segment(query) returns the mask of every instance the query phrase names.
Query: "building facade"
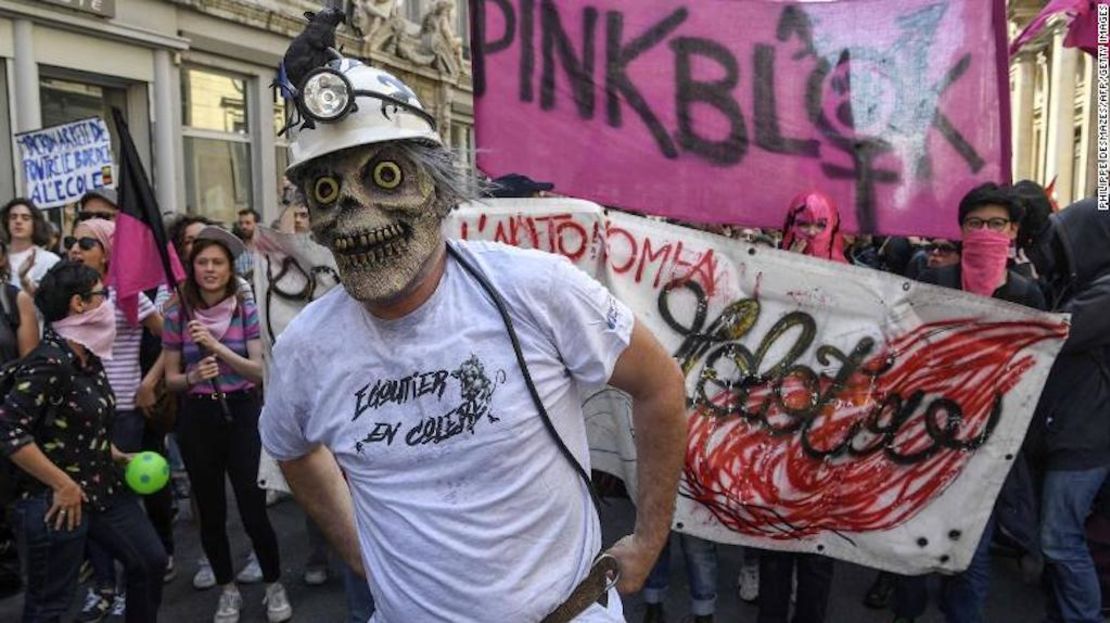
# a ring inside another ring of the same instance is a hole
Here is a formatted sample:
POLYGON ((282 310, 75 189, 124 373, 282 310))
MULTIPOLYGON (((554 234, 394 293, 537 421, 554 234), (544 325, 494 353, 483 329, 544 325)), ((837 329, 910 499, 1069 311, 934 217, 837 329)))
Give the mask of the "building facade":
MULTIPOLYGON (((0 137, 94 116, 110 120, 111 107, 123 109, 163 211, 191 212, 230 223, 241 208, 256 208, 268 223, 279 215, 282 172, 287 162, 287 145, 277 131, 284 125, 284 104, 270 86, 289 41, 303 30, 303 11, 320 9, 321 1, 295 0, 0 0, 0 137)), ((348 25, 340 27, 338 43, 344 52, 383 67, 409 84, 437 119, 446 143, 473 153, 473 118, 471 80, 465 40, 465 1, 460 11, 451 0, 349 0, 335 3, 349 12, 348 25)), ((19 195, 23 185, 17 149, 13 141, 0 141, 0 199, 19 195)))
MULTIPOLYGON (((1013 123, 1013 174, 1015 180, 1030 179, 1047 186, 1053 184, 1055 199, 1062 206, 1095 194, 1096 136, 1096 84, 1094 79, 1095 59, 1080 50, 1062 46, 1068 32, 1064 18, 1056 17, 1038 37, 1028 43, 1012 58, 1010 69, 1013 123)), ((1048 0, 1010 0, 1009 9, 1011 41, 1043 9, 1048 0)))

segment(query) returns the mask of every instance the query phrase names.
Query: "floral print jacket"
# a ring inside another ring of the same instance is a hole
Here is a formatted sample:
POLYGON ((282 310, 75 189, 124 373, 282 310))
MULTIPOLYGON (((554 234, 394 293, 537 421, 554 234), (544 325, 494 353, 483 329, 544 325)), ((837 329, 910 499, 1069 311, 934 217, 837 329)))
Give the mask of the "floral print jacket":
MULTIPOLYGON (((33 441, 53 463, 68 474, 84 490, 91 508, 102 511, 122 488, 120 473, 111 456, 109 432, 115 409, 115 399, 100 360, 90 353, 84 365, 64 339, 48 327, 39 346, 25 358, 15 373, 13 386, 0 407, 0 453, 8 456, 33 441)), ((47 486, 17 468, 19 495, 28 497, 49 491, 47 486)))

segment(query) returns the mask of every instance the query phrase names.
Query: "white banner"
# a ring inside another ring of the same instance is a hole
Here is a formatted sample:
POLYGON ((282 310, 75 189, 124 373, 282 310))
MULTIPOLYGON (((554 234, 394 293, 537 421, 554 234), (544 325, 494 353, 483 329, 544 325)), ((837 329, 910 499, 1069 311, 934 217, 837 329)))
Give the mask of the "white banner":
MULTIPOLYGON (((609 287, 678 359, 686 376, 689 440, 674 529, 716 541, 823 554, 900 573, 962 570, 968 564, 1009 467, 1020 447, 1049 368, 1067 333, 1066 318, 874 271, 816 260, 623 213, 608 213, 588 201, 546 200, 493 200, 455 210, 444 225, 448 237, 491 240, 561 253, 609 287)), ((299 251, 287 243, 262 243, 262 248, 281 251, 255 264, 262 318, 280 328, 295 311, 295 294, 307 301, 335 282, 332 266, 319 247, 290 263, 299 251)), ((617 475, 635 490, 635 454, 628 401, 617 391, 585 397, 593 467, 617 475)))
POLYGON ((114 188, 113 159, 109 129, 102 119, 96 117, 14 135, 20 154, 26 196, 41 208, 55 207, 75 202, 88 191, 103 187, 114 188))

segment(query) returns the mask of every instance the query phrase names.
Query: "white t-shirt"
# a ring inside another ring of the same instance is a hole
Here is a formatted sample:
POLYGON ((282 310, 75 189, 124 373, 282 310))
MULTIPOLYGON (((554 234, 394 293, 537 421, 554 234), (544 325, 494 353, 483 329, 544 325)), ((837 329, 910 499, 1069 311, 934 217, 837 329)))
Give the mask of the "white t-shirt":
POLYGON ((138 314, 140 323, 134 326, 129 323, 123 311, 119 307, 115 289, 109 289, 109 299, 115 307, 116 329, 116 338, 113 344, 113 359, 102 361, 110 385, 116 398, 116 411, 127 411, 135 409, 135 394, 141 382, 142 377, 140 355, 143 327, 142 322, 156 312, 155 306, 145 294, 138 293, 138 314))
MULTIPOLYGON (((601 544, 599 521, 583 482, 545 429, 523 381, 508 335, 494 304, 475 279, 449 257, 445 274, 429 301, 403 318, 387 321, 373 317, 340 287, 305 308, 284 331, 276 345, 260 427, 263 447, 278 460, 298 459, 320 443, 331 449, 349 479, 363 559, 377 609, 373 623, 538 621, 551 612, 585 576, 601 544)), ((561 437, 583 466, 590 470, 581 396, 607 383, 617 359, 629 343, 634 315, 604 288, 561 257, 489 243, 451 243, 483 271, 506 302, 535 385, 561 437)), ((585 623, 624 621, 619 598, 613 590, 607 609, 595 604, 576 620, 585 623)))
POLYGON ((34 249, 35 257, 34 263, 28 275, 33 284, 37 285, 53 265, 61 260, 56 254, 39 247, 31 247, 21 252, 9 252, 8 261, 11 275, 9 283, 18 288, 22 288, 19 273, 21 268, 34 249))

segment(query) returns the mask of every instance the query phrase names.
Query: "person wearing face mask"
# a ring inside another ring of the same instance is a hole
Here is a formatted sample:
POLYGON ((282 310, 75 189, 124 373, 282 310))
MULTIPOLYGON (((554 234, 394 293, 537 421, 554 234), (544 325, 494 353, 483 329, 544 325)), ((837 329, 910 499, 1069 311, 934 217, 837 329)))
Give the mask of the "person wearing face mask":
POLYGON ((43 278, 34 300, 46 323, 42 341, 25 359, 15 373, 12 388, 0 407, 0 449, 21 471, 14 517, 24 547, 27 575, 23 621, 56 622, 70 609, 87 540, 97 542, 123 563, 128 587, 126 622, 155 622, 161 599, 161 574, 168 560, 162 545, 134 496, 123 485, 118 464, 130 459, 110 443, 109 432, 116 402, 101 361, 111 358, 115 329, 115 313, 98 272, 77 262, 59 262, 43 278))
MULTIPOLYGON (((962 236, 958 260, 947 263, 934 261, 934 252, 929 255, 930 267, 918 277, 920 281, 995 298, 1041 310, 1046 308, 1044 297, 1035 283, 1008 268, 1011 248, 1018 235, 1022 214, 1021 205, 1010 190, 993 183, 985 183, 969 191, 960 202, 958 215, 962 236)), ((947 623, 982 623, 990 578, 990 543, 997 527, 1005 526, 1035 559, 1031 564, 1038 565, 1033 488, 1024 455, 1019 453, 1015 460, 969 566, 964 572, 944 579, 940 601, 947 623), (1010 509, 1028 509, 1023 512, 1010 509)), ((924 613, 927 601, 926 576, 897 578, 894 609, 897 623, 910 623, 924 613)))
POLYGON ((839 213, 831 198, 819 191, 809 191, 796 196, 791 200, 783 229, 784 234, 781 249, 842 263, 847 263, 844 251, 844 240, 840 228, 840 220, 839 213))
POLYGON ((1110 214, 1100 210, 1095 198, 1084 199, 1054 214, 1047 197, 1034 191, 1022 197, 1028 212, 1023 224, 1027 228, 1019 240, 1045 286, 1053 311, 1071 314, 1070 333, 1054 363, 1039 400, 1026 442, 1031 458, 1044 472, 1041 500, 1041 545, 1050 574, 1052 590, 1046 621, 1087 622, 1102 621, 1099 580, 1083 527, 1110 471, 1110 292, 1110 214))
POLYGON ((1036 309, 1045 309, 1044 297, 1035 283, 1008 268, 1012 250, 1023 214, 1021 206, 1010 190, 993 183, 985 183, 969 191, 961 201, 958 212, 962 237, 958 260, 943 266, 934 266, 930 259, 930 269, 921 274, 918 280, 986 296, 990 296, 1036 309))
MULTIPOLYGON (((145 437, 147 421, 146 415, 155 403, 155 388, 162 375, 162 367, 158 363, 143 377, 139 362, 140 346, 144 327, 159 337, 162 331, 162 318, 146 295, 139 293, 137 306, 140 324, 132 325, 118 304, 115 289, 108 287, 108 299, 115 310, 115 339, 113 343, 113 358, 104 362, 105 371, 116 400, 116 413, 111 431, 111 441, 118 449, 129 453, 150 450, 165 454, 164 444, 149 436, 145 437)), ((64 241, 70 260, 82 263, 96 270, 103 281, 107 283, 108 269, 115 238, 115 222, 92 217, 77 223, 73 234, 64 241)), ((110 611, 114 614, 123 614, 125 603, 122 590, 116 591, 115 567, 110 555, 102 548, 90 543, 89 551, 97 587, 89 589, 80 621, 95 621, 110 611)), ((168 488, 142 498, 171 562, 173 550, 171 495, 168 488)))
MULTIPOLYGON (((759 606, 758 623, 786 623, 789 619, 796 623, 820 623, 825 620, 834 568, 833 559, 818 555, 764 550, 759 552, 759 606), (796 595, 793 619, 788 618, 792 592, 796 595)), ((844 253, 844 241, 840 231, 839 213, 831 198, 818 191, 810 191, 796 195, 789 204, 783 231, 782 249, 840 263, 848 263, 844 253)))
POLYGON ((236 257, 245 250, 241 241, 229 232, 211 225, 198 232, 192 243, 187 265, 187 278, 182 290, 185 307, 178 303, 166 309, 163 337, 167 389, 186 394, 177 423, 178 441, 190 480, 200 519, 202 546, 222 589, 214 619, 215 623, 236 623, 243 601, 234 581, 226 523, 225 478, 230 478, 244 527, 251 541, 267 584, 265 602, 270 623, 291 619, 292 609, 280 580, 279 544, 266 512, 265 492, 256 485, 261 448, 257 422, 262 405, 256 388, 262 379, 262 351, 256 306, 239 294, 233 268, 236 257))

